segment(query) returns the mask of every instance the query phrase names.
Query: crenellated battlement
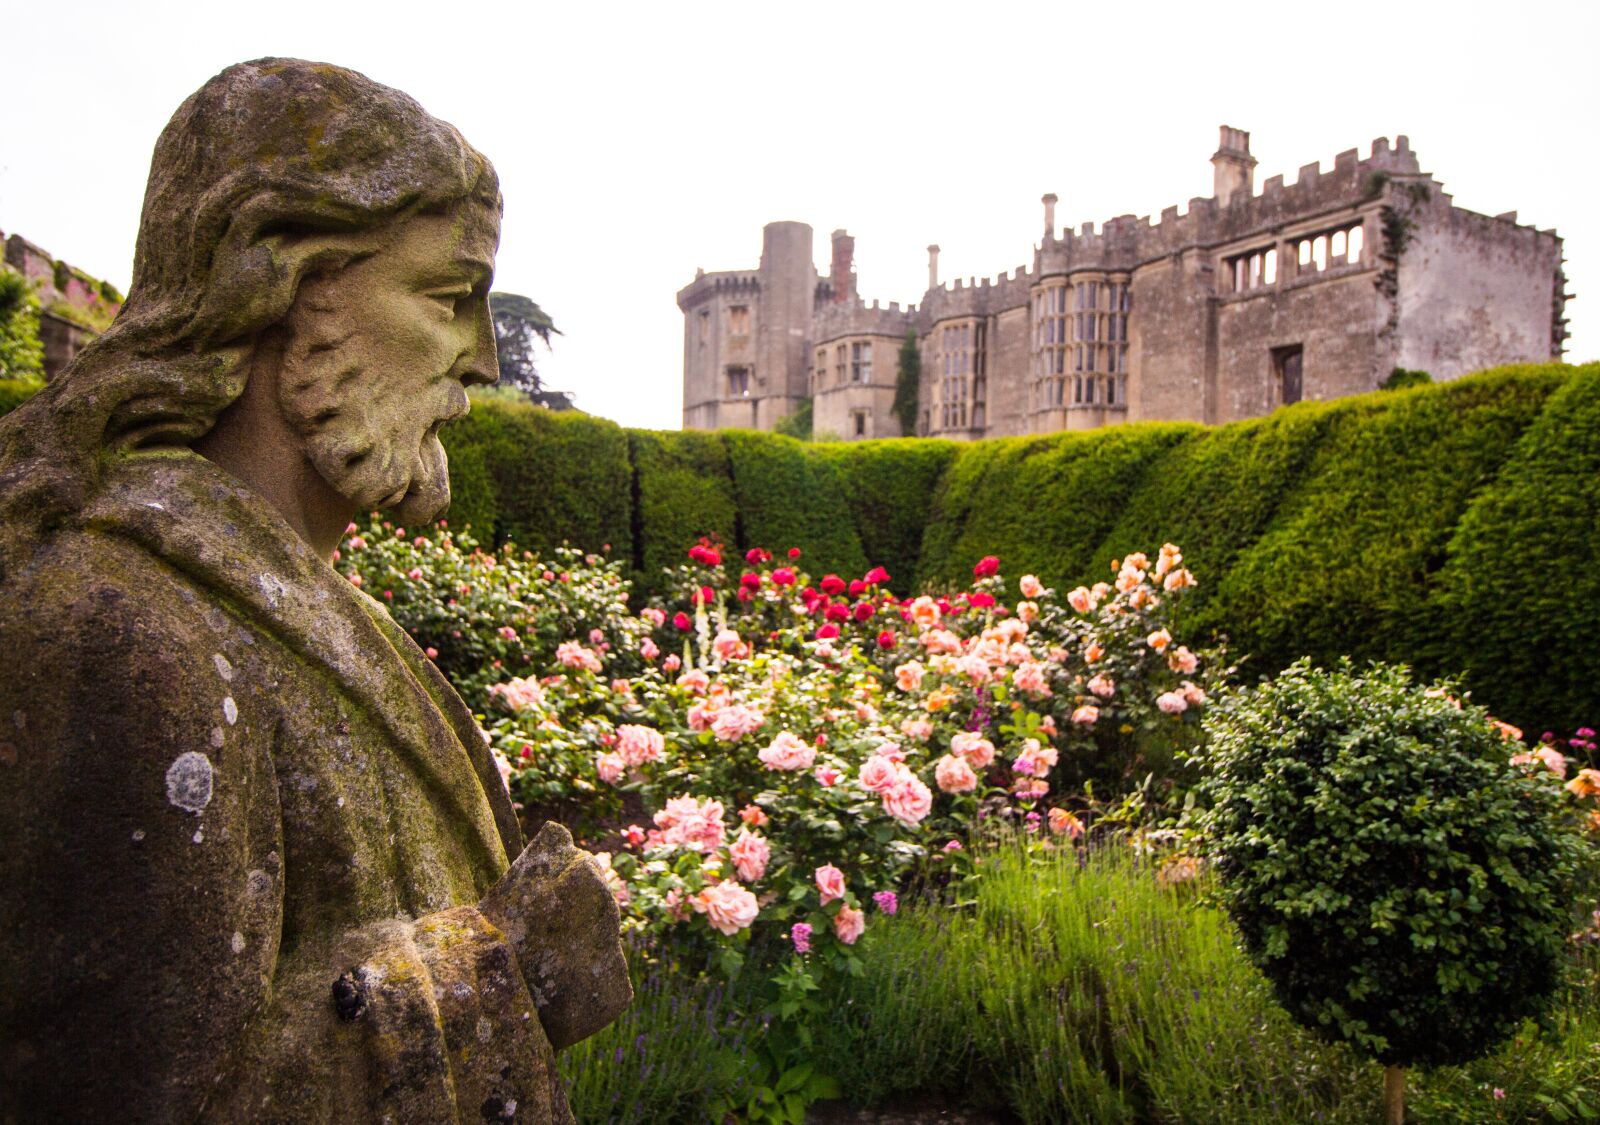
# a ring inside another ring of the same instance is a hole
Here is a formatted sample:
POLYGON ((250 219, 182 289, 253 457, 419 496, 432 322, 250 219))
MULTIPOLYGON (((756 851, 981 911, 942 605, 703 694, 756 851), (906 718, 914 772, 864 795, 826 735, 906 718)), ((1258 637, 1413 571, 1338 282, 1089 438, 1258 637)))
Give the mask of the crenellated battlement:
POLYGON ((1028 302, 1030 289, 1035 279, 1034 272, 1025 265, 1020 265, 1013 271, 1003 272, 994 278, 977 278, 959 279, 924 293, 919 320, 920 330, 924 331, 940 321, 960 317, 994 315, 1004 310, 1024 305, 1028 302))
POLYGON ((730 295, 748 295, 758 293, 761 287, 759 271, 753 270, 738 271, 722 271, 711 273, 698 271, 695 280, 677 292, 677 303, 680 309, 685 311, 716 294, 730 295))
POLYGON ((814 314, 812 322, 812 339, 814 344, 822 344, 848 336, 871 335, 902 336, 916 325, 917 308, 914 304, 903 308, 898 302, 890 302, 885 306, 876 300, 869 302, 858 299, 820 306, 814 314))

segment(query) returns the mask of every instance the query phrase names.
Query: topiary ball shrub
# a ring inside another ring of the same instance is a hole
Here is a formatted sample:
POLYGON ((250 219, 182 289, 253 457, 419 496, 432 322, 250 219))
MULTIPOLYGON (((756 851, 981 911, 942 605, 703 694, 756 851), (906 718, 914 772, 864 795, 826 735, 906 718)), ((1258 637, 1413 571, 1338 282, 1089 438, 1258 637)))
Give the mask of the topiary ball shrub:
POLYGON ((1208 808, 1198 819, 1220 877, 1220 895, 1251 960, 1269 980, 1279 1002, 1297 1021, 1327 1041, 1346 1042, 1388 1067, 1455 1065, 1481 1056, 1547 1007, 1560 981, 1583 843, 1565 808, 1560 780, 1544 768, 1522 769, 1509 763, 1517 747, 1482 709, 1412 683, 1405 668, 1375 664, 1359 671, 1347 660, 1334 672, 1319 671, 1302 659, 1274 680, 1221 702, 1205 719, 1208 808))

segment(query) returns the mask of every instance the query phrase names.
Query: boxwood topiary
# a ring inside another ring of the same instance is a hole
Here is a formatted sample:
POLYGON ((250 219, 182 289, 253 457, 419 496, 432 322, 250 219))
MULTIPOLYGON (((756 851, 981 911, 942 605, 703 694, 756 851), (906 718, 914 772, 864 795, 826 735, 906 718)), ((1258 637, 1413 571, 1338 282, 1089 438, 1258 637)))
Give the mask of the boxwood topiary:
POLYGON ((1221 877, 1220 897, 1240 932, 1247 954, 1270 981, 1278 1000, 1297 1021, 1326 1040, 1349 1043, 1388 1067, 1455 1065, 1482 1055, 1546 1008, 1560 981, 1582 847, 1576 828, 1562 814, 1564 795, 1553 774, 1511 766, 1513 749, 1482 709, 1413 684, 1405 667, 1378 665, 1359 670, 1346 659, 1334 672, 1318 671, 1302 659, 1275 680, 1222 702, 1205 719, 1208 808, 1198 822, 1221 877))

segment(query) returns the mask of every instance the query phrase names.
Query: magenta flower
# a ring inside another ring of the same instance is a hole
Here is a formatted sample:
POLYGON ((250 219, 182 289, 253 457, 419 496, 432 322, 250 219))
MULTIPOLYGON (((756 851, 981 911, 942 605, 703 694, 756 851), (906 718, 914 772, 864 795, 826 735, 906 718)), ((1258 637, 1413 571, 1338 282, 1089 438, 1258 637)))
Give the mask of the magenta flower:
POLYGON ((791 929, 791 939, 797 953, 803 954, 811 952, 812 926, 804 922, 794 923, 791 929))
POLYGON ((892 891, 880 891, 873 894, 873 900, 880 912, 886 915, 894 915, 899 907, 896 893, 892 891))

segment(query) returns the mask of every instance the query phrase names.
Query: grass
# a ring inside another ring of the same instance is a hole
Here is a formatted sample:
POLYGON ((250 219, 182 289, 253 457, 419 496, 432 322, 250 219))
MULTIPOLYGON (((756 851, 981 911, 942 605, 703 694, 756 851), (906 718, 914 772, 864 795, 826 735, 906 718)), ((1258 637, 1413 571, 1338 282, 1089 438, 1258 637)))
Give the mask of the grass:
MULTIPOLYGON (((1163 887, 1150 864, 1122 847, 1030 858, 1011 848, 993 854, 972 910, 910 905, 892 920, 875 918, 860 946, 864 974, 830 982, 813 1060, 858 1105, 891 1105, 935 1093, 957 1106, 1007 1108, 1028 1125, 1059 1122, 1368 1122, 1379 1119, 1380 1069, 1347 1049, 1318 1041, 1277 1008, 1264 981, 1237 952, 1227 918, 1199 902, 1195 886, 1163 887)), ((762 1027, 745 1014, 749 999, 658 965, 643 972, 635 1005, 619 1023, 563 1057, 579 1122, 700 1122, 713 1097, 742 1083, 762 1027)), ((1600 1118, 1600 956, 1582 953, 1573 985, 1549 1028, 1524 1027, 1499 1053, 1469 1066, 1408 1075, 1409 1122, 1558 1121, 1600 1118)))

